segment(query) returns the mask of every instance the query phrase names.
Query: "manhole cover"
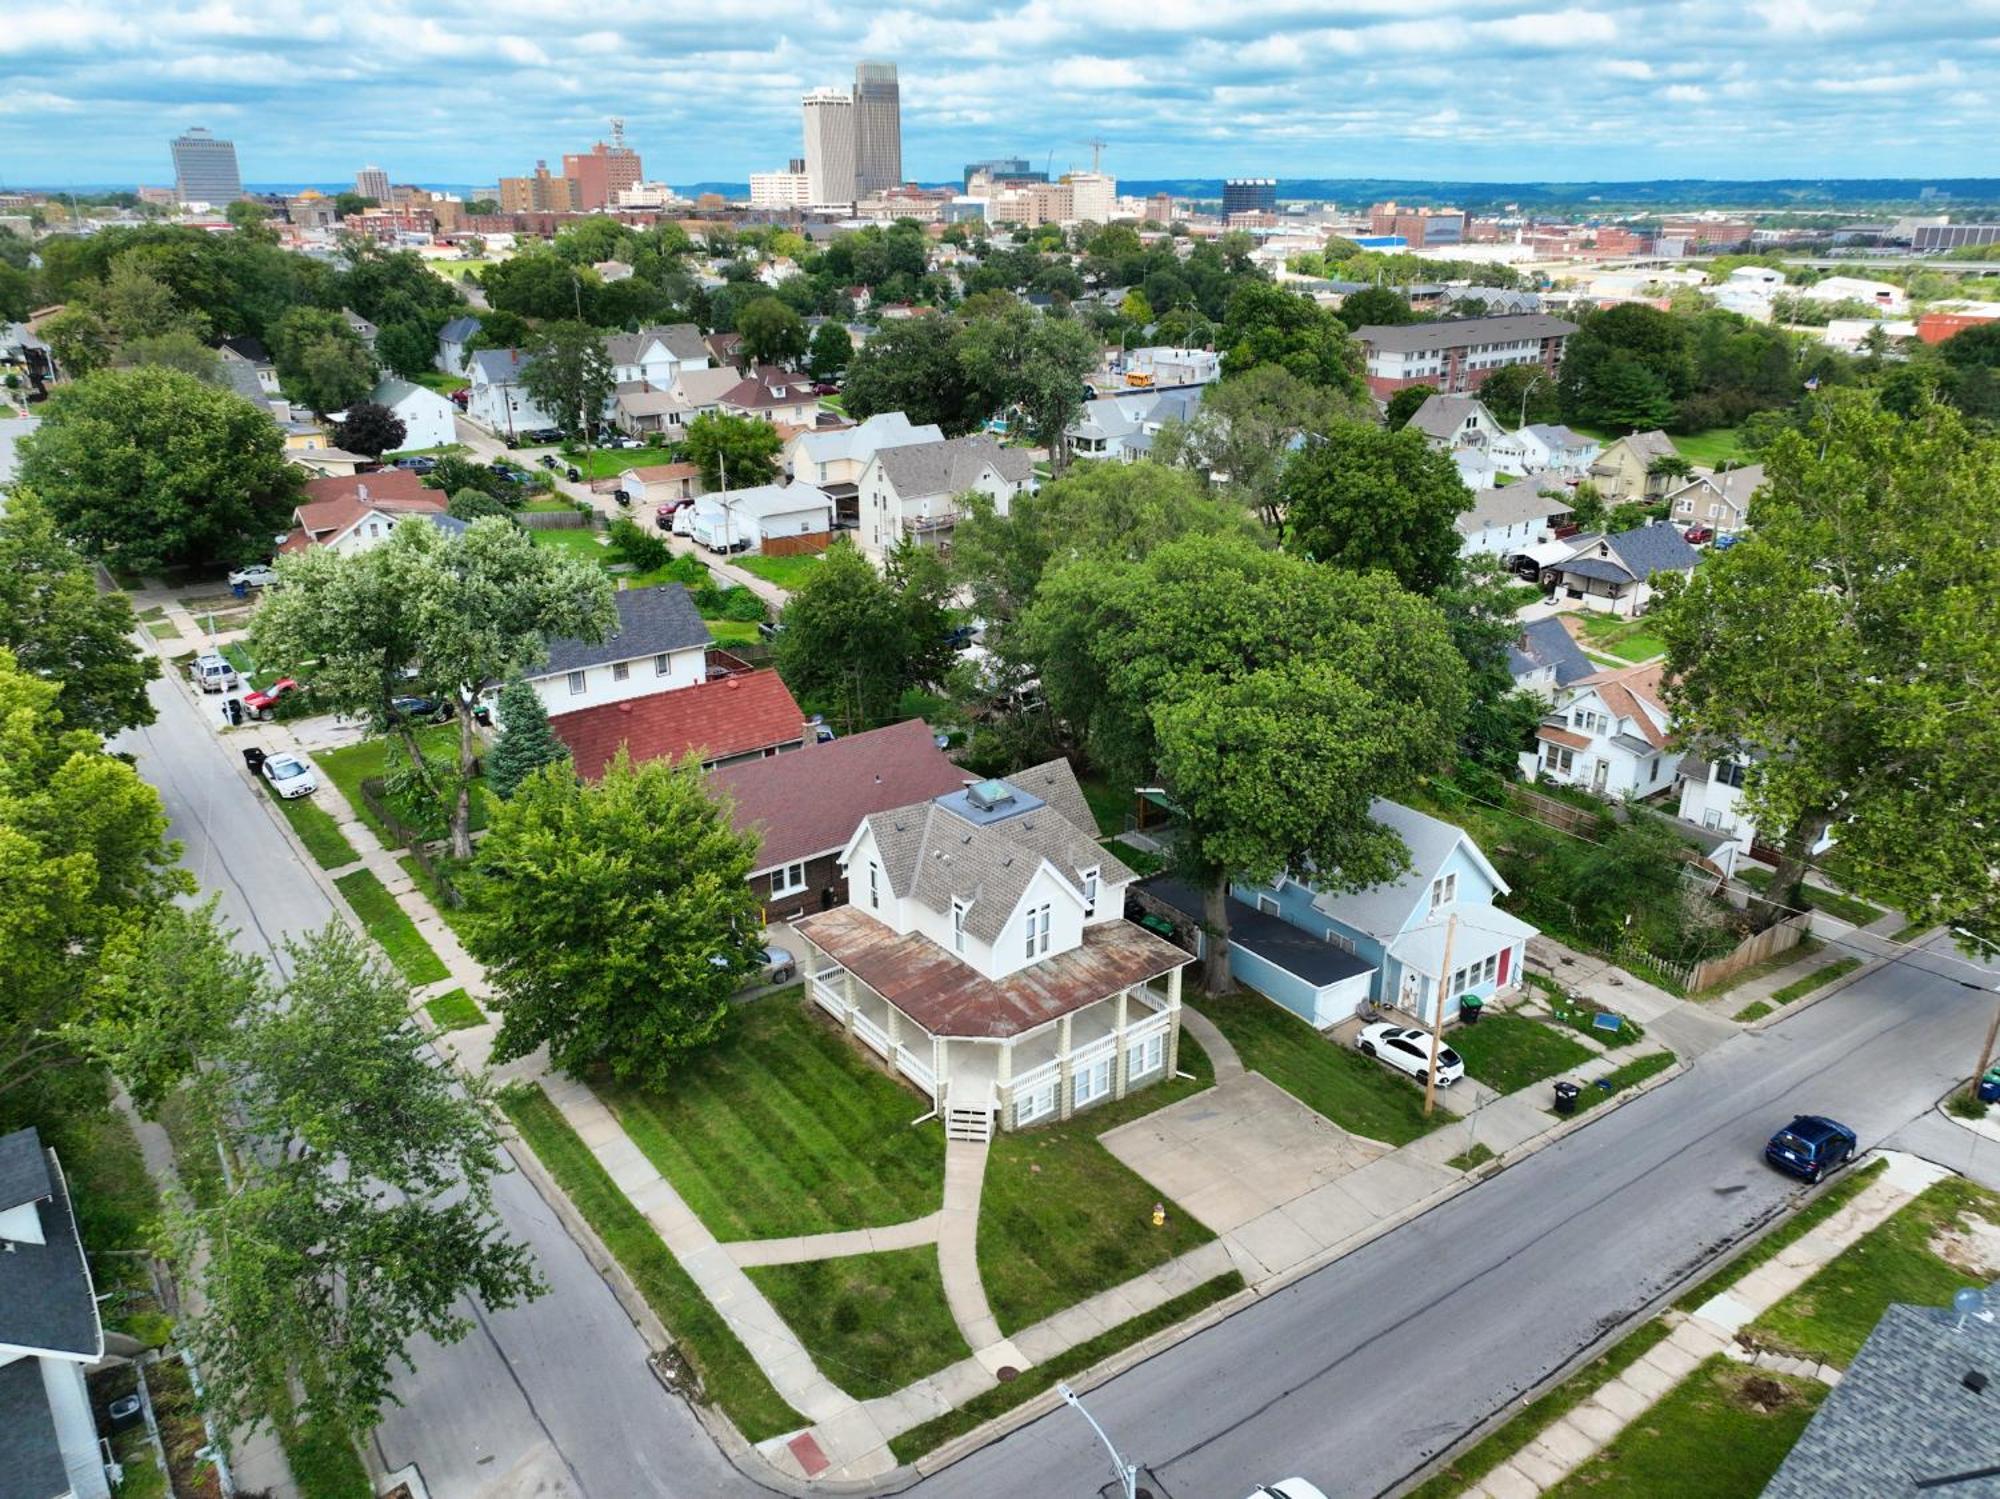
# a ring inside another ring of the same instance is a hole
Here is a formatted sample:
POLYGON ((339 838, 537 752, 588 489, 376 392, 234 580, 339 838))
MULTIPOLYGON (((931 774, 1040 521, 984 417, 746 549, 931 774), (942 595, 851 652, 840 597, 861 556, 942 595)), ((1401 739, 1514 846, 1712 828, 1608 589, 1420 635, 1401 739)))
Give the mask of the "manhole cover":
POLYGON ((995 1378, 1002 1383, 1011 1382, 1019 1376, 1020 1370, 1013 1366, 1003 1365, 996 1371, 995 1378))

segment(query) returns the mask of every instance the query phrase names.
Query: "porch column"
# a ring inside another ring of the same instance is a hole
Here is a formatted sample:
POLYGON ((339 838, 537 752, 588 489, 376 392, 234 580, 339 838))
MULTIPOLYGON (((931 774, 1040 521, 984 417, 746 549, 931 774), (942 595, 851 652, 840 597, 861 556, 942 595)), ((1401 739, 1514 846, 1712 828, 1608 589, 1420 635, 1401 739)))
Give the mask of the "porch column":
POLYGON ((1115 998, 1115 1052, 1113 1086, 1114 1100, 1123 1098, 1126 1090, 1128 1071, 1127 1012, 1130 989, 1126 988, 1119 991, 1115 998))
POLYGON ((1073 1109, 1072 1092, 1071 1015, 1066 1013, 1061 1017, 1058 1027, 1058 1054, 1059 1076, 1058 1118, 1066 1120, 1071 1116, 1073 1109))
POLYGON ((943 1037, 931 1036, 934 1103, 942 1110, 947 1094, 947 1047, 943 1037))
POLYGON ((995 1091, 995 1101, 1003 1127, 1011 1127, 1007 1122, 1012 1118, 1011 1099, 1011 1074, 1012 1053, 1016 1037, 1008 1037, 998 1041, 999 1053, 996 1070, 995 1091))
POLYGON ((885 1029, 888 1051, 888 1063, 892 1072, 896 1071, 896 1060, 900 1044, 900 1012, 892 1005, 886 1005, 886 1025, 885 1029))
POLYGON ((1167 1009, 1171 1019, 1167 1042, 1165 1072, 1169 1079, 1178 1072, 1178 1048, 1181 1032, 1182 979, 1183 967, 1177 966, 1167 974, 1167 1009))
POLYGON ((842 968, 842 994, 846 1008, 842 1018, 842 1027, 851 1039, 854 1027, 854 1017, 857 1005, 856 996, 856 981, 851 970, 842 968))

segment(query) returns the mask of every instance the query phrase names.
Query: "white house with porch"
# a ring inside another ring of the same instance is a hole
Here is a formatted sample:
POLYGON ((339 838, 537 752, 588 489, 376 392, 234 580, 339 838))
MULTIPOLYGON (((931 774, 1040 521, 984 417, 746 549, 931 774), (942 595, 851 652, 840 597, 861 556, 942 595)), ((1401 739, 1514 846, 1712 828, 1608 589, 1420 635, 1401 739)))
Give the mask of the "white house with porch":
POLYGON ((1182 949, 1123 919, 1125 893, 1135 873, 1097 844, 1092 817, 1067 761, 1057 761, 865 818, 840 855, 851 903, 797 921, 809 994, 857 1040, 929 1099, 951 1138, 986 1140, 992 1132, 1059 1118, 1174 1075, 1177 1066, 1182 966, 1193 960, 1182 949))

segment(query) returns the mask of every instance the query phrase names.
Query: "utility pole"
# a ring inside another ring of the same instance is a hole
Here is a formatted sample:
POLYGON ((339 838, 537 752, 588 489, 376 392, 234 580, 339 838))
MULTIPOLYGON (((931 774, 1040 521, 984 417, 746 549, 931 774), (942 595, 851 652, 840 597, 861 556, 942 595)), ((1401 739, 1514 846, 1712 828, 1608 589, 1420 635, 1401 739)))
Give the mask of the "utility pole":
POLYGON ((1101 1441, 1110 1456, 1124 1499, 1136 1499, 1138 1470, 1136 1465, 1126 1463, 1105 1431, 1083 1405, 1080 1399, 1066 1383, 1059 1383, 1057 1389, 1063 1400, 1081 1414, 1101 1441))
MULTIPOLYGON (((1984 1037, 1977 1065, 1972 1075, 1971 1085, 1975 1089, 1991 1063, 1996 1044, 1996 1039, 2000 1039, 2000 1003, 1996 1003, 1995 1011, 1984 1037)), ((2000 948, 1996 948, 1994 944, 1962 927, 1954 926, 1950 929, 1954 934, 1978 943, 1990 952, 2000 954, 2000 948)))
POLYGON ((1424 1114, 1427 1119, 1433 1111, 1436 1092, 1436 1078, 1439 1055, 1442 1045, 1443 1006, 1451 972, 1450 962, 1458 917, 1454 911, 1447 923, 1438 987, 1432 1016, 1430 1061, 1425 1080, 1424 1114))

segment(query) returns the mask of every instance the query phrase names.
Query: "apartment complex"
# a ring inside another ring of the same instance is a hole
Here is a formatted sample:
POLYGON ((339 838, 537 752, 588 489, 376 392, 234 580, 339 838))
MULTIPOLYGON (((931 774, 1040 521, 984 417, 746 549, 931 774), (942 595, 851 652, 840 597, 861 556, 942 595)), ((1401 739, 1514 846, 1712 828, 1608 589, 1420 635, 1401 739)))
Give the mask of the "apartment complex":
POLYGON ((214 204, 228 204, 244 195, 233 141, 216 138, 205 128, 193 127, 170 143, 175 179, 175 199, 181 203, 204 202, 214 204))
POLYGON ((857 65, 853 92, 856 130, 857 197, 871 196, 902 184, 900 125, 900 92, 895 63, 863 61, 857 65))
POLYGON ((1494 370, 1512 365, 1539 364, 1553 382, 1568 337, 1578 331, 1575 324, 1541 313, 1387 326, 1366 325, 1353 332, 1364 351, 1366 378, 1372 395, 1381 400, 1408 386, 1427 383, 1446 395, 1476 392, 1494 370))
POLYGON ((574 212, 583 209, 578 181, 565 175, 550 174, 546 161, 537 161, 534 175, 526 177, 502 177, 499 181, 499 200, 501 213, 546 212, 574 212))
POLYGON ((638 186, 643 179, 640 155, 623 143, 622 122, 614 122, 614 143, 596 142, 588 153, 564 154, 563 177, 575 185, 573 193, 580 211, 593 212, 613 206, 619 201, 619 195, 638 186))
POLYGON ((802 208, 812 203, 810 188, 811 180, 806 171, 804 158, 793 158, 784 172, 751 173, 749 179, 751 208, 766 209, 802 208))
POLYGON ((1369 212, 1370 234, 1402 237, 1411 249, 1463 243, 1467 236, 1468 215, 1462 210, 1448 208, 1404 207, 1392 201, 1373 205, 1369 212))
POLYGON ((372 164, 363 167, 356 173, 354 190, 359 196, 373 200, 379 204, 388 205, 392 199, 390 179, 386 171, 378 166, 372 164))

